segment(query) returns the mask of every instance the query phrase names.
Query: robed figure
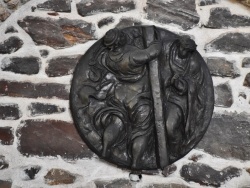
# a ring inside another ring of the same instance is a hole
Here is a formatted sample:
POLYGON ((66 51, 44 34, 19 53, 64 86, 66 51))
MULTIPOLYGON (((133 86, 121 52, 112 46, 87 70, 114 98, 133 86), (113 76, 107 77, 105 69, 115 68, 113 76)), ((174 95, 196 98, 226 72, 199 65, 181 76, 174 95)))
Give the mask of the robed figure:
POLYGON ((164 95, 163 96, 164 104, 166 127, 168 135, 170 155, 170 160, 175 161, 184 155, 188 148, 193 146, 193 138, 197 139, 204 130, 204 126, 203 125, 205 120, 203 117, 207 109, 207 107, 206 84, 209 77, 209 72, 206 67, 203 59, 196 50, 196 46, 195 41, 185 36, 170 42, 165 42, 163 48, 164 53, 161 60, 161 77, 164 95))

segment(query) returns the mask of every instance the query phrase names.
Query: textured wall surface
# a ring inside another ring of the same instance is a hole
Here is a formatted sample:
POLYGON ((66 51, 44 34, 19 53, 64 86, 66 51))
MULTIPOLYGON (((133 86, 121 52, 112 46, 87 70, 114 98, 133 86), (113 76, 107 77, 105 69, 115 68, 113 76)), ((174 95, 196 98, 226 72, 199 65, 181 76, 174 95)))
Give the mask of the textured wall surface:
POLYGON ((0 140, 0 187, 69 187, 78 188, 82 187, 97 188, 107 187, 136 188, 146 187, 151 188, 221 187, 240 188, 250 187, 250 71, 250 10, 246 5, 249 1, 217 0, 86 0, 0 0, 0 140), (108 30, 115 27, 121 28, 134 25, 155 25, 179 34, 188 34, 197 42, 199 52, 205 58, 213 78, 215 90, 215 111, 208 131, 198 146, 182 159, 171 166, 166 171, 153 175, 143 175, 140 182, 130 182, 129 177, 129 171, 118 168, 100 159, 88 149, 77 133, 72 120, 69 107, 69 91, 73 70, 79 59, 89 47, 105 34, 108 30))

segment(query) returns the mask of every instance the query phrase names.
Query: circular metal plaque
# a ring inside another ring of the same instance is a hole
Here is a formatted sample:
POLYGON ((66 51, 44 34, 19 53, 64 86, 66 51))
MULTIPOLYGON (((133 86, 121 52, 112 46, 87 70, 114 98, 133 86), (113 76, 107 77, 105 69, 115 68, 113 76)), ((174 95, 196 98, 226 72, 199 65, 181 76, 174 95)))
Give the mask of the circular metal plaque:
POLYGON ((119 30, 113 29, 107 32, 104 37, 99 40, 83 55, 74 72, 70 96, 71 109, 74 121, 79 133, 90 149, 102 158, 121 167, 137 170, 163 169, 185 155, 201 140, 207 129, 213 112, 214 96, 212 80, 207 67, 202 57, 197 51, 195 42, 187 36, 179 36, 169 31, 153 26, 136 26, 119 30))

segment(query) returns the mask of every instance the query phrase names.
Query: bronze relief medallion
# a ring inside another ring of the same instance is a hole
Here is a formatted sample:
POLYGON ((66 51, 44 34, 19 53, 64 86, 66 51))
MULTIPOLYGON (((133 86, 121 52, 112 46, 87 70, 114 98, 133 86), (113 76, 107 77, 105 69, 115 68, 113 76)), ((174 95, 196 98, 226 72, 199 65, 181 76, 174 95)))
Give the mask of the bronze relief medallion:
POLYGON ((213 112, 214 100, 213 83, 208 69, 203 59, 197 50, 195 42, 187 36, 180 36, 167 30, 152 26, 135 26, 122 29, 111 29, 82 56, 74 72, 70 96, 71 111, 77 130, 90 149, 100 157, 120 167, 136 170, 147 170, 162 169, 186 155, 201 140, 207 129, 213 112))

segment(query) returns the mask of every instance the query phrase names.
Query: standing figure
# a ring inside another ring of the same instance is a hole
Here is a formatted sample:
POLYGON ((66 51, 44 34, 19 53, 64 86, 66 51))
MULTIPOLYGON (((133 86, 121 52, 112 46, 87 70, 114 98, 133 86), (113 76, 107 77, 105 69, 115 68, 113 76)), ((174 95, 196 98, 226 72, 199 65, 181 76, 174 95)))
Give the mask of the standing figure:
POLYGON ((196 42, 185 36, 178 39, 171 43, 166 44, 167 46, 165 49, 167 54, 166 61, 168 71, 170 68, 170 75, 167 80, 163 80, 165 81, 164 87, 165 91, 164 99, 165 103, 165 116, 167 135, 169 145, 170 153, 170 161, 174 161, 181 157, 184 152, 183 147, 183 143, 191 137, 195 130, 195 126, 202 124, 201 120, 202 120, 201 116, 204 111, 204 94, 202 90, 203 80, 203 71, 201 67, 201 61, 204 61, 200 55, 196 50, 196 42))
POLYGON ((161 43, 158 41, 154 41, 147 49, 139 49, 138 47, 127 44, 126 38, 126 34, 117 29, 112 29, 105 34, 103 41, 104 45, 108 49, 101 59, 102 65, 111 73, 115 76, 119 83, 114 86, 114 100, 119 101, 125 109, 128 115, 125 125, 124 120, 115 114, 111 117, 109 113, 109 123, 106 127, 103 134, 103 148, 102 155, 105 157, 109 156, 110 150, 121 136, 121 132, 126 128, 131 130, 128 140, 129 140, 129 146, 128 153, 131 155, 132 161, 131 169, 140 169, 140 161, 147 147, 154 127, 153 116, 153 108, 147 68, 146 64, 158 56, 161 51, 161 43))

